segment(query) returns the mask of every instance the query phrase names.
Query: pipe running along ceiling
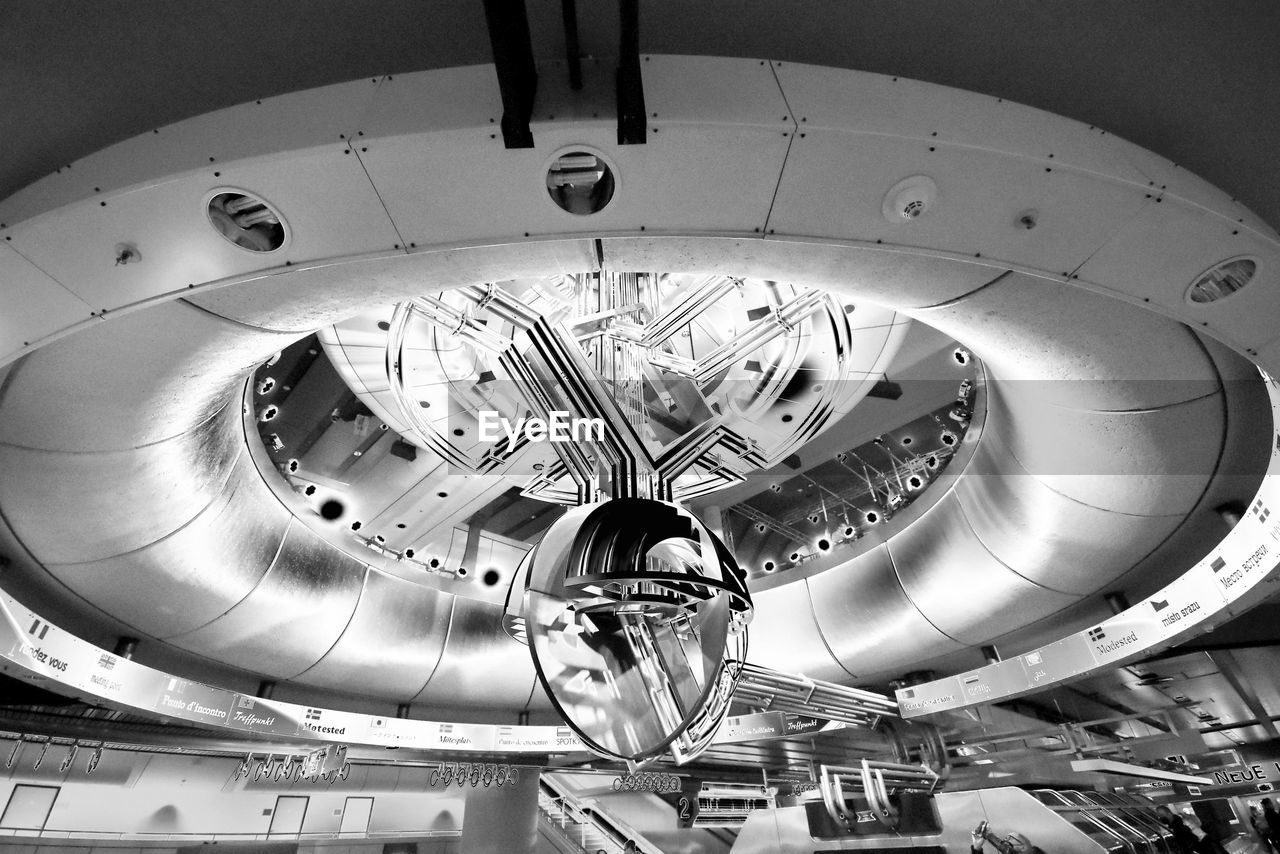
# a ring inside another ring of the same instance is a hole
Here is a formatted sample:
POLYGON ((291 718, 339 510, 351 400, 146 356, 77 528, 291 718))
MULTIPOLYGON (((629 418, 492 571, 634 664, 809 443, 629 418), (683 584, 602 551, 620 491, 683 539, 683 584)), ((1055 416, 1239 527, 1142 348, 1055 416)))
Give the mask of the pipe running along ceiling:
POLYGON ((22 307, 6 341, 0 401, 0 503, 5 551, 17 555, 4 586, 91 640, 141 636, 143 660, 234 687, 277 679, 284 695, 360 710, 402 703, 449 718, 508 720, 513 710, 547 711, 525 649, 503 633, 501 597, 366 550, 285 485, 252 429, 253 372, 296 339, 374 309, 483 283, 629 272, 740 277, 811 289, 917 320, 960 342, 981 360, 986 421, 969 435, 945 477, 851 556, 816 570, 761 582, 748 660, 819 678, 876 683, 915 669, 957 669, 979 663, 983 644, 1029 645, 1107 613, 1102 593, 1148 591, 1175 576, 1221 537, 1212 508, 1253 495, 1266 451, 1247 441, 1266 424, 1253 362, 1272 360, 1277 235, 1235 202, 1155 155, 1077 123, 983 96, 858 72, 742 60, 652 56, 644 65, 646 98, 655 114, 645 146, 617 146, 611 124, 590 117, 607 91, 602 75, 578 94, 547 87, 557 118, 533 123, 535 149, 506 151, 489 126, 500 110, 487 68, 457 68, 333 86, 228 109, 116 145, 5 200, 0 273, 22 307), (561 155, 595 151, 618 180, 611 203, 586 217, 559 209, 547 192, 546 174, 561 155), (226 194, 262 198, 279 215, 281 248, 265 252, 228 242, 210 220, 209 203, 226 194), (1223 302, 1192 303, 1187 288, 1219 261, 1246 256, 1258 261, 1251 283, 1223 302), (897 213, 894 187, 919 175, 934 185, 914 220, 897 213))

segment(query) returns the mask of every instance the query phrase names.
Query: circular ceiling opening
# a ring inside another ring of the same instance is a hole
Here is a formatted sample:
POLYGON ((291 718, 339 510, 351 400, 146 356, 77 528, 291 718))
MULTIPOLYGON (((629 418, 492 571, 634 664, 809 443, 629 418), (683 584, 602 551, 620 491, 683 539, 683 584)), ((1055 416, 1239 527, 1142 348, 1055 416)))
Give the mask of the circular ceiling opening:
POLYGON ((276 251, 282 247, 286 238, 284 223, 278 212, 264 200, 249 194, 232 191, 223 191, 215 194, 207 204, 207 216, 212 226, 222 237, 240 248, 253 252, 262 253, 276 251))
POLYGON ((574 215, 589 215, 599 212, 609 204, 615 192, 615 183, 613 172, 603 159, 593 153, 579 150, 563 154, 556 159, 546 173, 546 184, 549 195, 555 204, 563 210, 574 215))
POLYGON ((876 304, 864 303, 851 313, 845 300, 803 285, 720 274, 608 271, 516 279, 465 286, 373 310, 295 344, 253 379, 258 413, 272 407, 280 414, 258 427, 283 493, 323 488, 323 495, 306 504, 312 516, 327 497, 362 508, 362 520, 320 535, 432 572, 442 565, 414 555, 455 553, 454 531, 466 529, 477 508, 486 520, 478 535, 478 557, 465 562, 481 597, 507 580, 564 507, 597 501, 601 483, 612 483, 611 447, 632 455, 674 500, 698 509, 715 494, 732 490, 721 515, 737 546, 753 556, 750 573, 818 572, 855 554, 863 529, 888 522, 925 494, 969 431, 979 361, 955 340, 937 335, 876 304), (350 392, 313 406, 290 390, 307 385, 313 369, 327 384, 340 377, 350 392), (909 337, 926 349, 908 349, 898 369, 896 352, 909 337), (266 387, 268 369, 273 377, 300 377, 266 387), (403 525, 406 513, 431 524, 403 525))
POLYGON ((1207 304, 1223 299, 1242 289, 1251 282, 1257 271, 1257 262, 1250 258, 1237 258, 1220 263, 1198 277, 1189 288, 1187 292, 1187 301, 1197 304, 1207 304))

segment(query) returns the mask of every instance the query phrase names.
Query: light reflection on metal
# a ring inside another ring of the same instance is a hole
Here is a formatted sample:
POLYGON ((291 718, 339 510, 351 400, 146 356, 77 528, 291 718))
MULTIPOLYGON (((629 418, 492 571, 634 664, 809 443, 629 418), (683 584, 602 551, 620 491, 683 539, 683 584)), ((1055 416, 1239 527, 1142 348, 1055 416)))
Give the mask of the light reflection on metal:
POLYGON ((753 612, 743 573, 722 543, 691 514, 672 504, 646 499, 626 498, 571 510, 551 527, 516 576, 525 578, 523 617, 531 654, 543 687, 567 723, 593 752, 611 758, 641 763, 669 752, 681 763, 704 751, 727 711, 746 654, 746 627, 753 612))
POLYGON ((830 720, 871 728, 877 727, 884 718, 898 718, 898 704, 894 699, 872 692, 808 678, 802 675, 791 675, 752 664, 743 667, 735 694, 736 701, 760 710, 789 712, 806 715, 813 715, 830 720))
POLYGON ((698 808, 692 822, 692 828, 740 828, 753 812, 775 809, 776 805, 775 791, 765 786, 738 783, 704 782, 697 796, 698 808))
POLYGON ((819 779, 823 803, 831 817, 838 823, 851 828, 858 818, 851 816, 845 801, 846 786, 865 794, 876 820, 885 827, 892 830, 898 827, 899 813, 893 796, 902 792, 932 792, 939 783, 939 775, 931 768, 863 759, 859 766, 821 766, 819 779))
MULTIPOLYGON (((448 762, 441 763, 429 773, 428 778, 429 785, 447 787, 451 785, 477 787, 504 786, 508 784, 514 785, 519 783, 519 767, 505 764, 466 763, 448 762)), ((345 766, 348 771, 350 766, 345 766)))
MULTIPOLYGON (((476 285, 396 305, 388 327, 384 369, 394 411, 385 410, 408 440, 432 452, 460 472, 527 476, 524 495, 573 506, 608 496, 682 500, 725 488, 780 460, 842 416, 865 394, 892 353, 896 315, 886 308, 841 306, 828 294, 769 281, 722 276, 608 272, 476 285), (479 441, 478 411, 494 411, 513 423, 526 415, 545 419, 554 411, 602 421, 605 438, 589 443, 529 443, 523 434, 489 443, 479 441)), ((383 381, 370 375, 361 382, 371 390, 383 381)), ((358 386, 352 386, 371 406, 377 403, 358 386)))
POLYGON ((79 747, 78 743, 73 743, 69 747, 66 755, 60 764, 59 771, 65 773, 71 768, 78 753, 79 747))

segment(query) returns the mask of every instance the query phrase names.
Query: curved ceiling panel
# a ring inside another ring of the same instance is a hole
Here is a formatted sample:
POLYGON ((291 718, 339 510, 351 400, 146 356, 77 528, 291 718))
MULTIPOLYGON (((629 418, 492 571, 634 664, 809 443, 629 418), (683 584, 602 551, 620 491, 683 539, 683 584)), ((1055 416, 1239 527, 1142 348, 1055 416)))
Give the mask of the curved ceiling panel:
POLYGON ((1000 413, 989 417, 988 432, 998 436, 1021 467, 1053 490, 1081 503, 1115 512, 1136 515, 1172 515, 1189 513, 1217 468, 1223 440, 1225 406, 1219 393, 1157 410, 1129 412, 1085 411, 1026 405, 1021 401, 1015 406, 998 391, 992 395, 991 411, 1000 413))
MULTIPOLYGON (((712 177, 762 160, 747 150, 766 135, 771 167, 745 175, 753 189, 775 190, 784 176, 790 207, 775 241, 760 192, 760 237, 607 237, 548 208, 533 231, 573 233, 572 239, 521 241, 520 217, 537 218, 549 201, 526 156, 505 157, 497 143, 486 150, 481 193, 474 168, 425 177, 440 184, 430 210, 404 209, 406 220, 452 217, 475 228, 459 241, 473 248, 388 252, 386 228, 353 229, 338 258, 285 270, 280 256, 257 258, 241 280, 194 282, 187 299, 117 315, 35 352, 7 376, 0 404, 0 443, 68 453, 14 462, 14 471, 29 483, 46 463, 55 468, 39 505, 16 487, 0 495, 0 506, 52 551, 56 538, 83 541, 70 451, 99 467, 95 489, 157 520, 244 454, 223 444, 217 460, 185 448, 173 482, 133 488, 134 465, 115 465, 100 452, 125 453, 188 435, 226 404, 231 431, 244 377, 287 340, 372 306, 465 283, 597 270, 709 271, 813 284, 908 311, 963 342, 986 361, 998 395, 980 477, 1011 477, 1013 484, 951 493, 891 541, 838 568, 762 597, 772 611, 757 622, 752 646, 784 667, 840 677, 836 662, 862 678, 910 669, 1061 611, 1093 582, 1124 573, 1175 516, 1192 508, 1215 470, 1223 413, 1205 350, 1185 327, 1148 311, 1064 284, 935 254, 988 248, 954 241, 1023 190, 1050 215, 1081 176, 1067 168, 1029 180, 1047 153, 984 142, 981 158, 1003 182, 940 181, 953 202, 914 228, 884 214, 866 193, 934 163, 940 178, 975 160, 972 135, 946 133, 936 157, 910 153, 928 141, 876 138, 875 146, 900 146, 892 158, 865 157, 857 247, 820 242, 822 205, 849 206, 824 180, 849 159, 815 160, 823 146, 796 146, 806 170, 782 170, 790 125, 776 116, 778 74, 752 71, 756 89, 738 91, 735 63, 654 57, 646 72, 680 95, 683 146, 661 143, 677 168, 656 175, 644 146, 615 147, 598 125, 589 129, 629 176, 651 175, 662 180, 629 182, 631 211, 653 211, 694 200, 698 216, 686 234, 744 234, 752 226, 729 200, 741 191, 712 177), (1059 592, 1048 590, 1053 569, 1080 557, 1082 544, 1058 525, 1090 525, 1065 502, 1073 499, 1109 514, 1089 529, 1124 536, 1109 570, 1101 558, 1074 562, 1079 573, 1059 592), (1041 547, 1022 553, 995 530, 1017 518, 995 506, 970 516, 968 502, 1037 500, 1029 534, 1041 547), (1051 470, 1074 442, 1090 464, 1122 471, 1105 479, 1051 470), (739 99, 717 100, 689 81, 689 68, 704 68, 739 99), (995 555, 1040 562, 1032 584, 995 555), (1044 483, 1025 488, 1015 457, 1044 483), (510 206, 498 220, 488 215, 496 198, 510 206), (870 248, 878 233, 899 245, 870 248), (697 136, 714 124, 715 146, 697 136), (713 155, 715 171, 696 168, 713 155), (734 121, 750 133, 724 132, 734 121)), ((527 652, 501 632, 501 607, 440 594, 428 604, 370 579, 367 566, 296 522, 288 528, 268 570, 263 566, 282 514, 248 472, 226 487, 225 504, 185 509, 188 536, 167 522, 137 539, 162 538, 118 560, 110 557, 132 541, 65 555, 58 569, 72 578, 71 559, 107 558, 102 584, 127 573, 140 603, 128 612, 141 622, 161 594, 174 596, 152 623, 181 630, 172 646, 276 679, 308 675, 326 687, 360 686, 382 699, 408 690, 429 706, 520 709, 536 684, 527 652), (199 562, 171 553, 187 536, 205 553, 199 562), (173 614, 203 589, 214 591, 185 615, 173 614), (203 577, 232 564, 232 584, 203 577), (435 628, 447 601, 449 629, 442 642, 435 628)), ((97 292, 96 248, 117 238, 78 231, 86 209, 111 226, 188 237, 197 248, 214 239, 193 207, 175 219, 174 198, 202 196, 211 178, 186 172, 159 176, 107 211, 86 192, 71 217, 12 220, 15 237, 76 272, 61 283, 83 294, 97 292)), ((1105 178, 1114 201, 1094 222, 1065 216, 1027 240, 1001 215, 994 245, 1050 277, 1066 246, 1082 265, 1101 239, 1140 267, 1156 263, 1172 238, 1100 236, 1097 223, 1127 217, 1134 206, 1170 210, 1181 203, 1172 191, 1162 205, 1144 204, 1141 181, 1126 168, 1105 178)), ((333 207, 310 208, 326 191, 312 170, 285 169, 301 149, 243 163, 329 229, 366 204, 350 205, 349 182, 333 185, 333 207)), ((441 129, 419 104, 395 145, 417 153, 429 142, 441 163, 465 162, 469 127, 441 129)), ((77 165, 76 177, 157 146, 190 145, 164 164, 205 162, 199 139, 167 134, 122 144, 106 159, 77 165)), ((847 104, 850 87, 871 85, 865 75, 826 69, 812 86, 791 76, 798 95, 847 104)), ((109 272, 117 284, 141 270, 148 286, 113 288, 119 299, 166 299, 179 284, 145 264, 109 272)), ((896 79, 932 104, 978 103, 937 87, 896 79)), ((1215 236, 1195 244, 1189 255, 1206 270, 1231 244, 1215 236)), ((28 193, 59 204, 69 201, 62 171, 28 193)), ((1214 308, 1226 327, 1236 305, 1266 305, 1274 290, 1258 285, 1246 299, 1214 308)), ((1033 137, 1062 134, 1073 123, 1037 113, 1033 137)), ((246 118, 225 137, 253 137, 254 156, 265 151, 261 128, 246 118)), ((1226 233, 1237 214, 1205 195, 1203 208, 1226 233)), ((493 96, 490 71, 474 68, 461 75, 493 96)), ((979 128, 1001 140, 1029 130, 993 122, 979 128)), ((637 235, 644 218, 594 220, 637 235)), ((1205 323, 1181 303, 1157 302, 1160 310, 1205 323)), ((478 138, 491 132, 474 101, 457 99, 479 121, 478 138)), ((90 563, 75 583, 126 608, 88 579, 90 563)), ((857 110, 840 122, 876 134, 857 110)), ((406 174, 379 149, 384 176, 406 174)), ((552 139, 576 132, 573 120, 564 120, 552 139)), ((1070 136, 1089 150, 1093 134, 1070 136)))
POLYGON ((0 442, 53 450, 84 452, 131 449, 179 435, 208 420, 235 396, 238 386, 257 364, 296 336, 274 335, 232 324, 180 300, 112 318, 80 334, 62 339, 26 357, 10 376, 0 399, 0 442), (93 429, 84 428, 84 413, 93 413, 93 429))
POLYGON ((1095 593, 1100 579, 1109 578, 1127 565, 1126 560, 1156 548, 1184 521, 1182 515, 1152 516, 1117 513, 1084 504, 1053 490, 1009 459, 1001 438, 987 431, 964 477, 957 479, 954 493, 977 539, 1001 562, 1034 583, 1076 595, 1095 593), (1127 555, 1118 557, 1116 545, 1125 543, 1127 555))
POLYGON ((296 521, 290 525, 276 560, 258 585, 245 598, 222 615, 198 629, 167 639, 169 643, 250 671, 277 678, 292 678, 321 660, 345 630, 361 593, 366 566, 341 552, 296 521))
POLYGON ((192 520, 224 493, 231 468, 244 452, 243 430, 238 426, 238 411, 230 419, 217 414, 188 432, 155 443, 128 450, 83 453, 41 450, 0 443, 0 502, 13 529, 36 558, 47 564, 82 563, 130 553, 171 534, 192 520))
POLYGON ((593 240, 579 239, 514 243, 478 249, 418 250, 268 274, 269 287, 226 287, 190 295, 189 301, 213 314, 246 325, 275 330, 289 330, 298 336, 338 322, 373 307, 466 284, 510 279, 590 272, 600 269, 593 240), (351 289, 353 280, 361 283, 358 290, 351 289))
POLYGON ((807 587, 802 583, 791 583, 753 594, 755 610, 748 637, 748 660, 753 663, 787 672, 801 672, 817 678, 839 681, 848 679, 851 674, 838 664, 829 651, 819 630, 807 587))
POLYGON ((990 374, 1009 387, 1007 394, 1059 407, 1089 410, 1127 410, 1150 409, 1198 398, 1215 390, 1216 378, 1209 368, 1204 348, 1186 327, 1117 300, 1024 274, 1013 273, 957 301, 911 313, 916 317, 965 343, 982 359, 990 374))
POLYGON ((732 271, 735 275, 794 283, 849 294, 857 299, 883 304, 907 312, 957 300, 1009 274, 1003 268, 945 258, 909 254, 888 247, 875 248, 791 241, 763 246, 759 240, 743 238, 692 238, 672 236, 668 237, 608 237, 601 240, 603 255, 610 266, 617 269, 673 269, 714 272, 732 271))
POLYGON ((975 536, 952 492, 932 507, 922 517, 886 544, 904 591, 918 610, 941 632, 966 644, 979 645, 1000 634, 1043 618, 1073 603, 1075 596, 1033 584, 996 559, 975 536))
POLYGON ((882 545, 842 566, 807 580, 808 594, 824 643, 845 669, 863 678, 915 669, 926 660, 964 648, 962 644, 942 633, 920 612, 903 589, 886 546, 882 545))
POLYGON ((450 629, 443 658, 413 701, 435 706, 456 705, 460 697, 475 707, 497 709, 518 709, 530 705, 543 706, 547 703, 542 691, 534 691, 535 675, 528 649, 507 636, 502 627, 503 606, 457 597, 454 602, 450 629))
POLYGON ((448 633, 454 597, 372 570, 366 574, 364 587, 354 613, 341 636, 319 662, 296 678, 299 683, 341 692, 396 696, 406 703, 417 694, 439 662, 448 633))
POLYGON ((277 557, 291 518, 263 486, 260 475, 247 453, 241 455, 222 495, 190 523, 139 550, 106 559, 80 563, 46 563, 47 570, 74 591, 143 634, 163 638, 192 631, 231 609, 255 588, 277 557))

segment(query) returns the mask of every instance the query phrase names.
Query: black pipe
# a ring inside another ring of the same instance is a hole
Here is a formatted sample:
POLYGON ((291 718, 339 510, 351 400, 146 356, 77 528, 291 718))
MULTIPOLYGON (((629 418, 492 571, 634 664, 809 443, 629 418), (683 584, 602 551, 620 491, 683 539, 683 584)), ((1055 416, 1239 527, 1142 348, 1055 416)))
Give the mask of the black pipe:
POLYGON ((504 144, 508 148, 534 148, 530 124, 537 83, 537 76, 533 59, 527 13, 524 0, 484 0, 485 13, 504 111, 501 122, 504 144))
POLYGON ((621 28, 619 59, 616 82, 617 115, 618 119, 617 138, 618 144, 644 144, 646 140, 647 121, 639 54, 639 0, 620 0, 621 28))
POLYGON ((565 40, 565 48, 571 89, 577 91, 582 88, 580 50, 576 10, 576 0, 562 0, 562 12, 565 40))

